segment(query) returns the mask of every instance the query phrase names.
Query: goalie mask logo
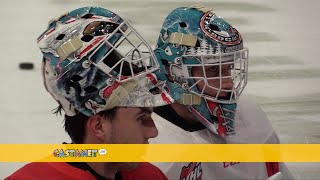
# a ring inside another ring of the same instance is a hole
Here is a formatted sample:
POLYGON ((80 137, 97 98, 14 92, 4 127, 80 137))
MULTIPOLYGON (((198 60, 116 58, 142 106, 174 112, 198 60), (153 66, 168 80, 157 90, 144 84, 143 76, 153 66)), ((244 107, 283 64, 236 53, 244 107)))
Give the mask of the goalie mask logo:
POLYGON ((225 21, 221 18, 217 16, 214 13, 210 12, 206 12, 201 19, 200 26, 203 32, 208 36, 216 41, 226 45, 236 45, 240 43, 241 41, 241 36, 238 31, 225 21))
POLYGON ((181 170, 180 179, 181 180, 201 180, 202 178, 202 170, 201 163, 197 162, 193 162, 191 163, 187 166, 183 166, 181 170))

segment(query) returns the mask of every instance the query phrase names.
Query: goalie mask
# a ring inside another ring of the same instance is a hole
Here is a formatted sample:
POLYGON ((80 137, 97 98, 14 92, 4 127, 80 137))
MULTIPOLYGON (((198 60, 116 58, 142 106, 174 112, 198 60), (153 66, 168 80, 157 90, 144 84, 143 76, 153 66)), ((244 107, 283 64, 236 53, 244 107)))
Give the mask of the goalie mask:
POLYGON ((160 64, 162 71, 164 71, 169 81, 168 85, 172 95, 175 100, 182 104, 189 105, 189 110, 208 128, 219 135, 234 134, 233 123, 234 115, 236 108, 236 102, 245 87, 247 83, 248 61, 248 49, 243 47, 243 41, 239 32, 224 20, 208 9, 204 7, 182 7, 174 10, 167 16, 163 24, 155 51, 154 51, 160 64))
POLYGON ((87 7, 74 10, 65 14, 50 22, 47 29, 38 39, 38 45, 43 55, 43 63, 42 67, 44 83, 47 90, 61 106, 67 115, 73 116, 78 112, 90 116, 102 111, 118 106, 151 107, 161 106, 171 103, 173 100, 164 89, 164 82, 158 81, 159 65, 148 43, 133 29, 131 25, 116 14, 108 10, 97 7, 87 7))

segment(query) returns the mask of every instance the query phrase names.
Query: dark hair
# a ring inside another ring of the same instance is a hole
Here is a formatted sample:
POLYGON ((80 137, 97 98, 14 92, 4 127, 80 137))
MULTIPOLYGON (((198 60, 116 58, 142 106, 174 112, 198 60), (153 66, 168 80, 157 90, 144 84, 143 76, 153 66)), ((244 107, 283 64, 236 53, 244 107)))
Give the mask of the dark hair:
MULTIPOLYGON (((71 139, 73 143, 80 144, 82 144, 84 140, 86 129, 86 125, 90 117, 87 116, 81 113, 77 113, 75 116, 71 116, 65 115, 64 122, 64 127, 66 132, 67 132, 71 139)), ((115 116, 117 108, 116 106, 115 108, 108 110, 99 112, 98 115, 111 119, 115 116)))

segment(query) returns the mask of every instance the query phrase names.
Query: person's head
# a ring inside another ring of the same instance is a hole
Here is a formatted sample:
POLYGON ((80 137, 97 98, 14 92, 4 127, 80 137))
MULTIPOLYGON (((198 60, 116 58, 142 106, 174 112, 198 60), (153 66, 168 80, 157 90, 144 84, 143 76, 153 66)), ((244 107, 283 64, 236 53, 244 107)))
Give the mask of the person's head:
POLYGON ((47 90, 58 103, 60 108, 65 112, 65 129, 74 143, 126 143, 139 144, 148 143, 148 139, 157 136, 157 131, 150 116, 151 108, 172 103, 173 100, 165 89, 165 84, 157 79, 157 74, 159 70, 159 65, 149 45, 130 25, 114 12, 98 7, 86 7, 71 11, 51 21, 46 29, 38 39, 38 45, 43 55, 42 71, 44 83, 47 90))
MULTIPOLYGON (((235 104, 247 83, 248 53, 248 49, 243 47, 243 40, 239 32, 226 21, 205 7, 181 7, 172 11, 166 18, 161 29, 156 48, 154 51, 162 69, 169 80, 168 85, 175 100, 186 105, 190 105, 189 110, 199 119, 206 119, 211 122, 211 115, 215 115, 210 110, 210 106, 208 103, 219 105, 235 104)), ((204 123, 207 127, 213 124, 204 123)))
POLYGON ((97 143, 102 144, 147 144, 149 138, 153 138, 157 136, 158 132, 151 117, 152 108, 124 107, 116 107, 110 110, 102 111, 90 117, 87 116, 80 113, 74 116, 65 116, 65 129, 70 136, 73 142, 79 144, 93 144, 97 143))

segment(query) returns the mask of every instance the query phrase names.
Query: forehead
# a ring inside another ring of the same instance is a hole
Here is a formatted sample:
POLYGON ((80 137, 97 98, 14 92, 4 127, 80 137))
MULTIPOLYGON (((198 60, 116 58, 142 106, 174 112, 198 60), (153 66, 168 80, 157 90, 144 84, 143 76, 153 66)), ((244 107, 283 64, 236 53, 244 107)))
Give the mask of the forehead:
POLYGON ((116 112, 115 113, 114 117, 112 117, 112 122, 119 125, 123 126, 127 126, 129 122, 130 124, 135 123, 136 120, 142 116, 147 114, 151 114, 151 112, 149 113, 145 111, 141 108, 137 107, 118 107, 116 112))
POLYGON ((151 107, 119 107, 117 113, 117 115, 129 117, 130 116, 137 116, 144 113, 151 113, 153 112, 153 108, 151 107))

